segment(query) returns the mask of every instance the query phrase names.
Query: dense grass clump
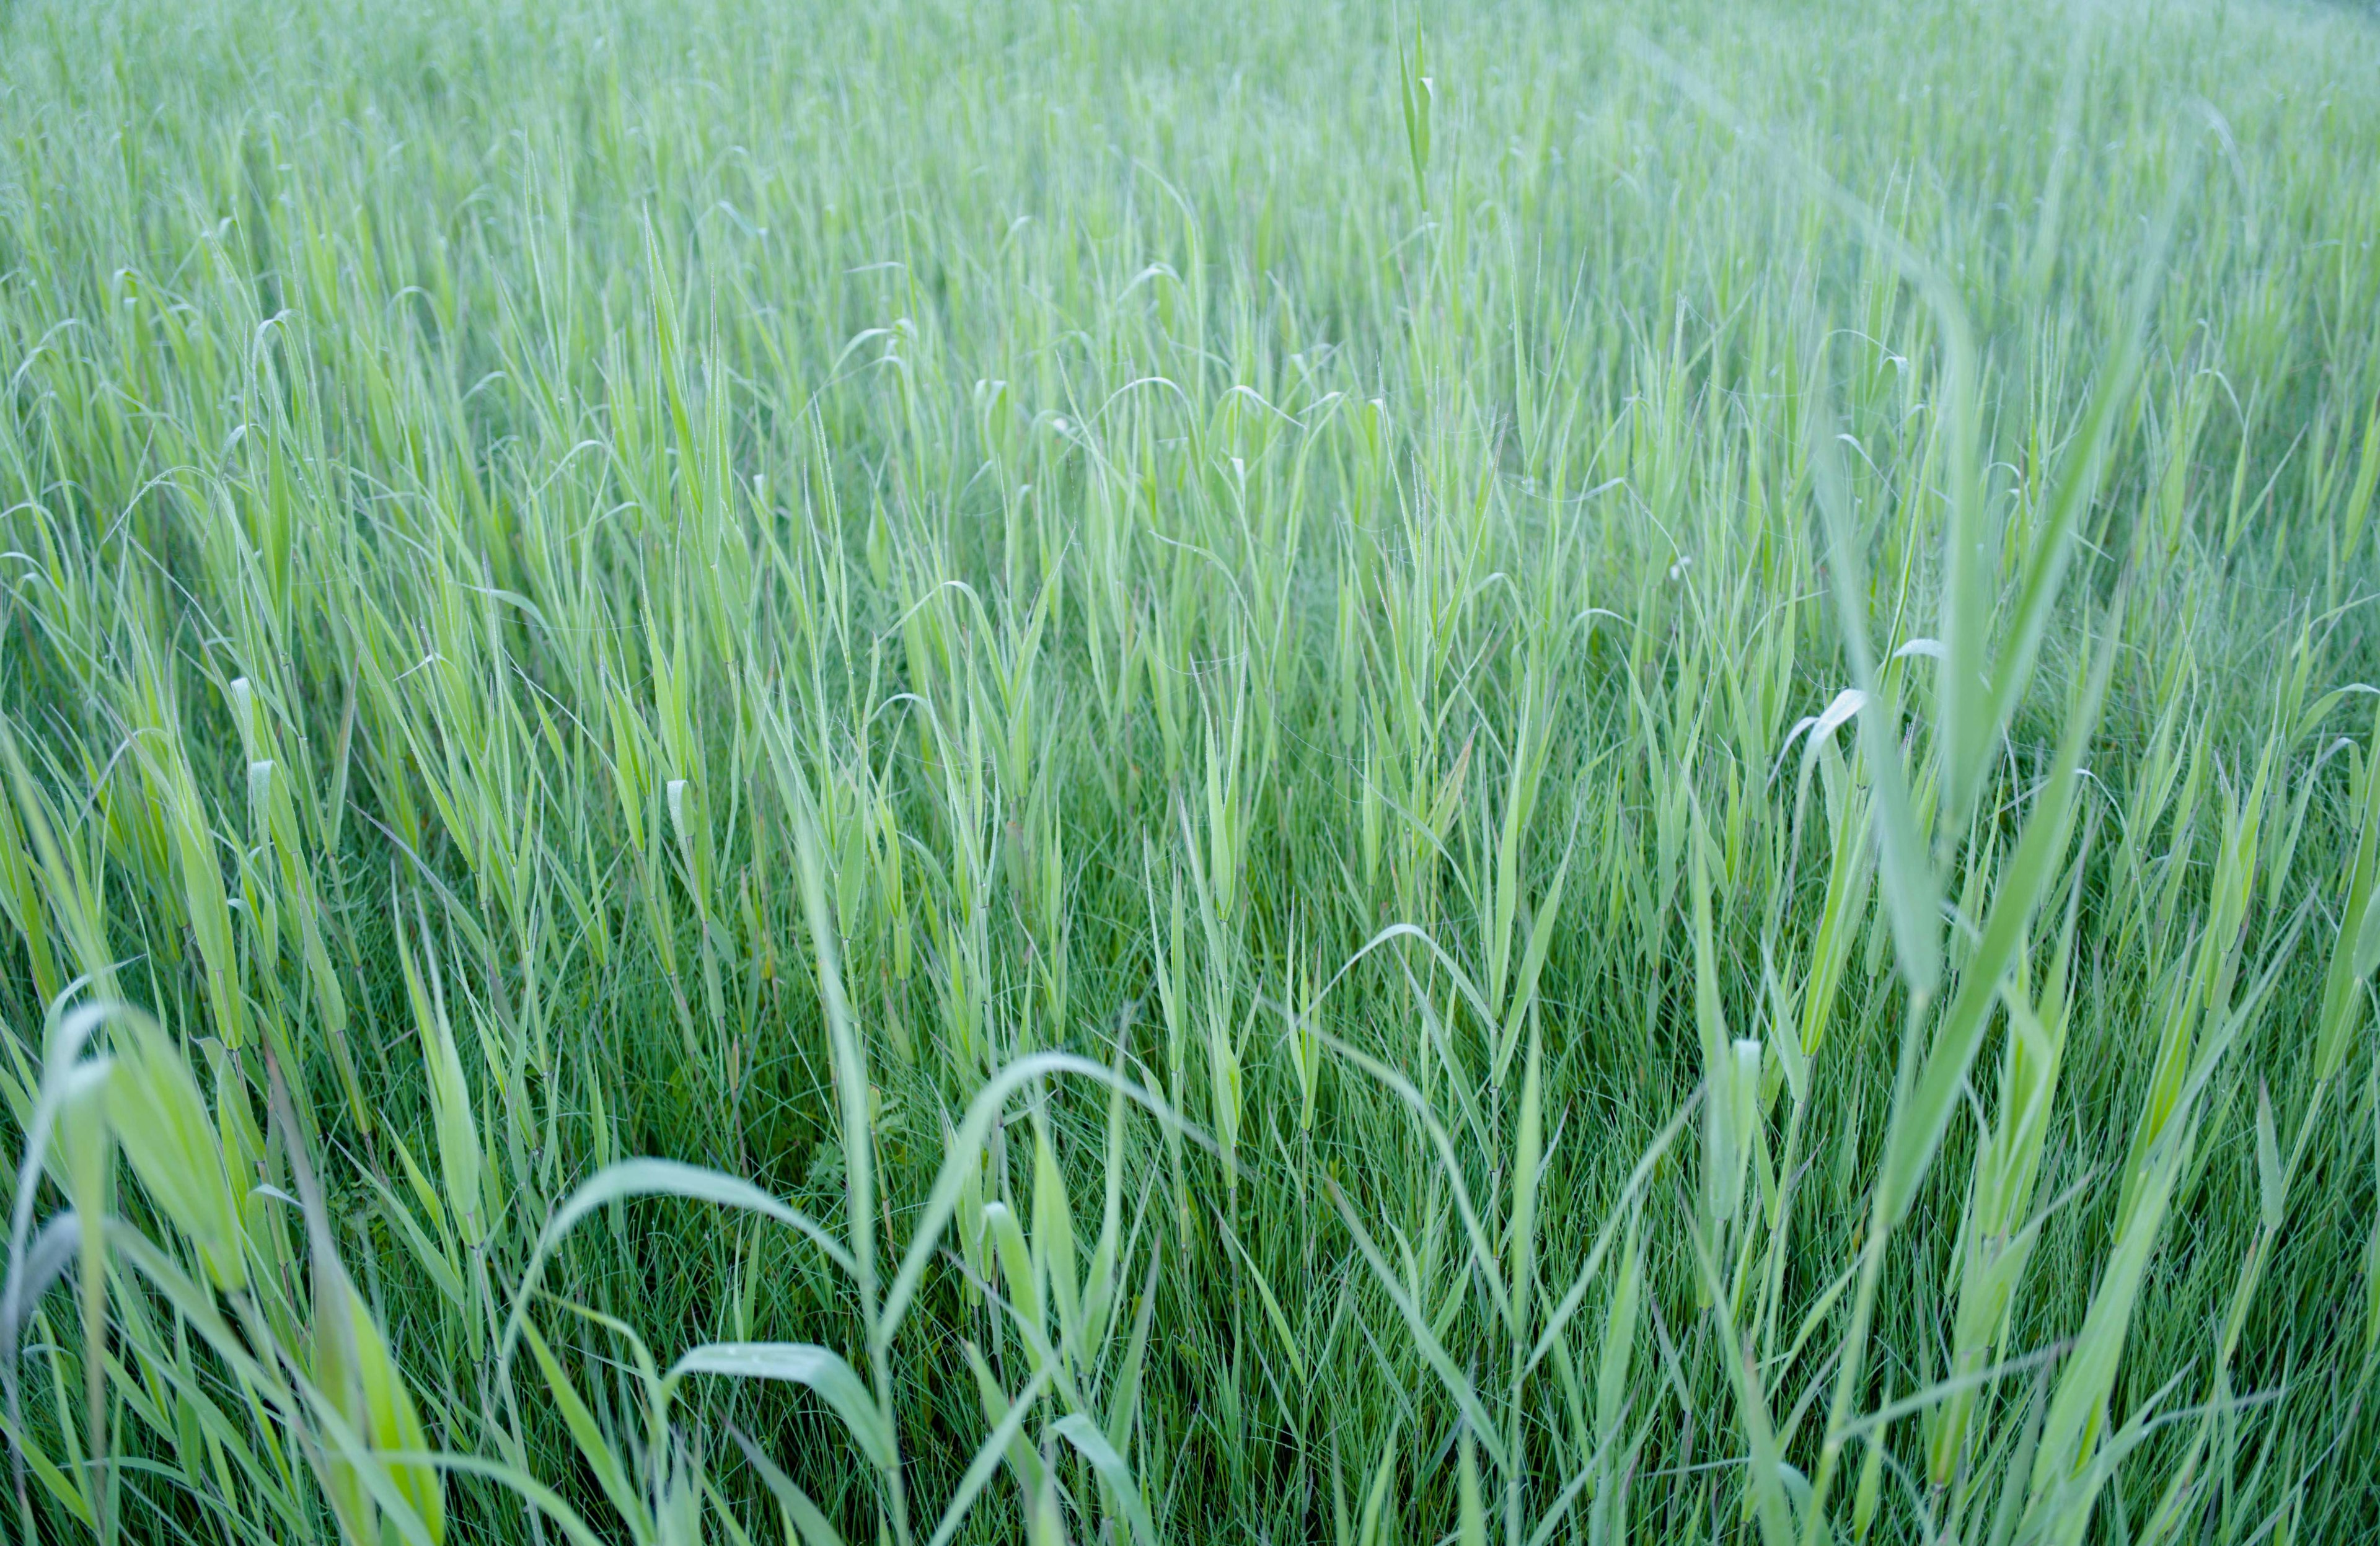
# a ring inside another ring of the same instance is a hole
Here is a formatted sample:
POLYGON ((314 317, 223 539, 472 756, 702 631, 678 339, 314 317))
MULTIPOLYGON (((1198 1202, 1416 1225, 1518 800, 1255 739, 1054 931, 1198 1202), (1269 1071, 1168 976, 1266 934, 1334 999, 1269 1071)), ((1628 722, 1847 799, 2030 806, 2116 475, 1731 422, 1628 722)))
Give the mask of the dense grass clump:
POLYGON ((2380 1534, 2380 1050, 2372 986, 2380 958, 2380 30, 2362 14, 2264 3, 1575 6, 753 4, 750 0, 13 0, 0 20, 0 1139, 20 1155, 0 1319, 14 1540, 222 1542, 2347 1542, 2380 1534))

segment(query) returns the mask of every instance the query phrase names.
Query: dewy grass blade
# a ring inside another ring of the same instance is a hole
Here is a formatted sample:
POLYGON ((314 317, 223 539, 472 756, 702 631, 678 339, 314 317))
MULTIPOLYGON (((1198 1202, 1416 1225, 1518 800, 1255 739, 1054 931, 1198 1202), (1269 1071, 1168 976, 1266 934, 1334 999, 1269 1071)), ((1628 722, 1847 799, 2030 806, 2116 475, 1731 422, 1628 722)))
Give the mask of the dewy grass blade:
POLYGON ((891 1427, 858 1374, 840 1356, 816 1345, 775 1343, 722 1343, 698 1346, 679 1358, 663 1377, 663 1391, 670 1391, 692 1375, 704 1374, 787 1382, 808 1386, 832 1407, 863 1453, 881 1469, 891 1470, 897 1459, 891 1427))

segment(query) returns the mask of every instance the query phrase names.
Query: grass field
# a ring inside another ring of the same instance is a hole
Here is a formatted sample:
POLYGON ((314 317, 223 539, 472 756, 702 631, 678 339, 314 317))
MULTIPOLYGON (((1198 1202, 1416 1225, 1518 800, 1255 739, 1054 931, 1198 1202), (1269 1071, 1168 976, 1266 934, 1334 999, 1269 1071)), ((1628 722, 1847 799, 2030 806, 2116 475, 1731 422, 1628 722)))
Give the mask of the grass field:
POLYGON ((750 0, 0 0, 0 1143, 19 1155, 0 1316, 11 1540, 266 1543, 1400 1542, 2346 1543, 2380 1534, 2380 26, 2367 11, 2273 3, 1492 5, 757 4, 750 0))

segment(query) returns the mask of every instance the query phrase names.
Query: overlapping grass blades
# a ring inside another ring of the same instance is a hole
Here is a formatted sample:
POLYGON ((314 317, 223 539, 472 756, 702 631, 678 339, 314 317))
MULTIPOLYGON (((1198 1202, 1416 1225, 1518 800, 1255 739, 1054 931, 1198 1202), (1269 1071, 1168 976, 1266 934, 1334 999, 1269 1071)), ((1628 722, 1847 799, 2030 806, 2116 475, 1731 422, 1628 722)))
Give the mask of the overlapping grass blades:
POLYGON ((0 1120, 19 1158, 0 1321, 14 1540, 410 1542, 1399 1541, 2353 1540, 2378 1530, 2380 703, 2372 507, 2380 483, 2380 40, 2362 17, 2270 7, 1699 6, 1636 18, 1521 1, 1497 7, 761 6, 18 3, 0 28, 0 1120))

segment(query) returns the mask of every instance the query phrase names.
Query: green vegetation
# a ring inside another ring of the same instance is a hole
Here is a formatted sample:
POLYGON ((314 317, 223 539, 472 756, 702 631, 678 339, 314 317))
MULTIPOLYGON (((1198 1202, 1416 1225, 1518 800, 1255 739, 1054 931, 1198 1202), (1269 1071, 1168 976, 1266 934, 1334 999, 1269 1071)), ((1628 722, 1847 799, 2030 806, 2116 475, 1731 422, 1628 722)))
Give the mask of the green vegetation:
POLYGON ((0 1137, 20 1155, 0 1322, 16 1540, 453 1542, 1747 1542, 2350 1541, 2380 1533, 2380 31, 2366 15, 2273 5, 1686 4, 1628 19, 1580 6, 1051 5, 18 0, 0 8, 0 1137))

